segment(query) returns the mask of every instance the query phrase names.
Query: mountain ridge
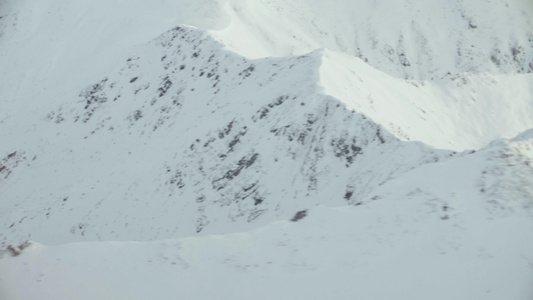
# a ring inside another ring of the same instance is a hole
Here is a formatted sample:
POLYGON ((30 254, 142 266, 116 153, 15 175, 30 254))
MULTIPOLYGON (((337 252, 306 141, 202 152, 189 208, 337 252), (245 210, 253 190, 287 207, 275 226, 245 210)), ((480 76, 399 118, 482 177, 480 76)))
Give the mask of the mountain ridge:
MULTIPOLYGON (((44 160, 40 177, 52 169, 58 178, 63 178, 42 189, 49 190, 49 199, 41 204, 41 221, 24 230, 34 234, 51 223, 64 229, 54 232, 54 237, 40 236, 40 240, 63 238, 100 239, 102 229, 89 228, 103 224, 112 231, 105 236, 121 239, 121 232, 127 232, 128 239, 163 235, 167 239, 177 232, 189 233, 200 232, 211 222, 218 232, 241 219, 251 222, 269 210, 270 220, 289 215, 305 206, 327 201, 356 203, 376 185, 396 173, 405 171, 420 164, 445 158, 452 151, 435 151, 415 143, 404 144, 365 116, 346 109, 333 97, 316 94, 321 53, 283 59, 247 60, 228 52, 222 52, 202 31, 185 27, 177 27, 155 40, 145 53, 128 58, 115 75, 106 77, 81 92, 77 101, 48 112, 45 119, 50 141, 61 144, 61 161, 45 152, 35 153, 37 161, 44 160), (142 227, 144 223, 132 220, 159 215, 160 227, 148 230, 142 227), (70 217, 62 221, 64 208, 69 206, 72 198, 89 202, 70 209, 70 217), (380 159, 375 157, 386 157, 394 166, 375 168, 380 159), (331 178, 347 178, 339 182, 325 189, 331 178), (79 157, 90 157, 90 167, 83 161, 77 162, 79 157), (118 212, 118 216, 110 219, 105 210, 118 212), (390 142, 390 150, 385 151, 378 146, 390 142), (160 203, 149 209, 151 200, 160 203), (358 172, 366 172, 368 177, 360 177, 358 172), (178 214, 186 218, 174 221, 178 214), (278 173, 285 174, 285 179, 279 178, 278 173), (107 145, 105 152, 101 150, 101 145, 107 145), (209 119, 221 120, 212 124, 209 119), (60 207, 59 213, 52 207, 60 207)), ((4 243, 11 234, 23 237, 18 231, 27 213, 13 207, 18 213, 4 222, 12 233, 4 235, 4 243)), ((31 199, 40 195, 12 186, 12 199, 31 199)))
POLYGON ((0 75, 0 299, 159 299, 232 297, 246 299, 296 298, 381 299, 530 299, 532 274, 533 172, 533 116, 532 31, 525 2, 497 1, 343 1, 209 0, 91 2, 58 0, 28 1, 0 1, 0 68, 8 71, 0 75))

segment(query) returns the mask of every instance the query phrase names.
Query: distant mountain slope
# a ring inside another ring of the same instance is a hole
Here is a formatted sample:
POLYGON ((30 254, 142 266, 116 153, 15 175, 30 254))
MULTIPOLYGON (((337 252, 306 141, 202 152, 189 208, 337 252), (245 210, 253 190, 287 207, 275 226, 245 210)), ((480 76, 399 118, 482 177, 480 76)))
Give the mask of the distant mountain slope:
POLYGON ((464 72, 475 73, 488 72, 498 74, 531 73, 533 68, 533 10, 530 3, 518 0, 453 0, 413 1, 409 0, 389 1, 378 0, 325 2, 318 0, 260 0, 256 1, 225 1, 225 10, 230 17, 230 23, 226 28, 211 32, 234 50, 249 57, 277 56, 304 53, 322 47, 359 57, 372 66, 393 76, 402 78, 432 80, 464 72))

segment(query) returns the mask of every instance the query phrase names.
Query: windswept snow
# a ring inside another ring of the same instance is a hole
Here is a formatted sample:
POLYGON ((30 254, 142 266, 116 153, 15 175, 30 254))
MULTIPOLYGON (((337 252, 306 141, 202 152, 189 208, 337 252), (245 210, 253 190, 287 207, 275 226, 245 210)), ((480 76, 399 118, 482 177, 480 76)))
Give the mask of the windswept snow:
POLYGON ((0 269, 0 299, 204 299, 217 297, 243 299, 532 299, 533 272, 533 10, 526 0, 414 1, 221 0, 97 1, 0 1, 0 137, 0 269), (30 239, 29 247, 17 247, 30 239))

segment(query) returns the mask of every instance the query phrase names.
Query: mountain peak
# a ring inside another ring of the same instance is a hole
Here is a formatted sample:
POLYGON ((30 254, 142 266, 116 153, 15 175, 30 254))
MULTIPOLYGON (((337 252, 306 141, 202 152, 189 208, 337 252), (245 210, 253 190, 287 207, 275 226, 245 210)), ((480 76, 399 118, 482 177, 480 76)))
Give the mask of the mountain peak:
POLYGON ((515 0, 356 1, 250 0, 106 1, 0 1, 0 70, 0 122, 0 299, 166 299, 255 298, 422 299, 530 299, 533 157, 531 151, 533 119, 532 31, 526 3, 515 0))

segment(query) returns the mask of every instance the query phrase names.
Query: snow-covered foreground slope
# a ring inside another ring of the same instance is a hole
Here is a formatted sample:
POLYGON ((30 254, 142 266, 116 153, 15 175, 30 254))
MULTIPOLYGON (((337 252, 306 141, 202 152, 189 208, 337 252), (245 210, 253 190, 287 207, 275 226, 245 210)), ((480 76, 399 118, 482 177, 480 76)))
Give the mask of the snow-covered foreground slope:
POLYGON ((444 299, 502 299, 529 300, 533 294, 533 169, 533 131, 513 141, 501 141, 481 151, 443 163, 430 164, 412 171, 378 188, 372 198, 360 205, 336 207, 314 206, 291 221, 279 221, 251 231, 226 235, 217 235, 151 242, 109 242, 73 244, 51 247, 33 243, 14 258, 8 251, 0 261, 0 295, 7 299, 174 299, 178 298, 207 299, 215 298, 248 299, 444 299))

